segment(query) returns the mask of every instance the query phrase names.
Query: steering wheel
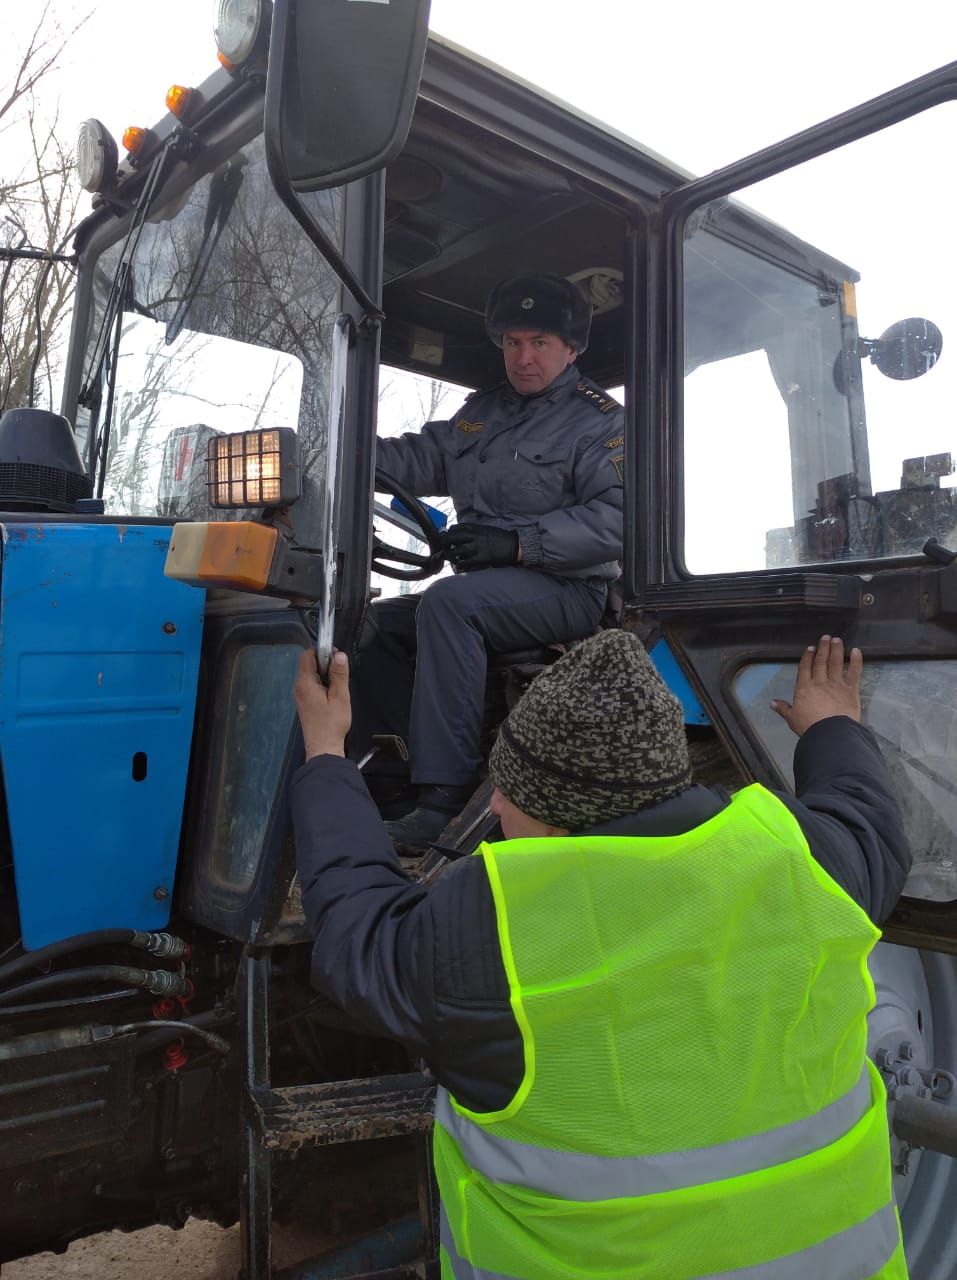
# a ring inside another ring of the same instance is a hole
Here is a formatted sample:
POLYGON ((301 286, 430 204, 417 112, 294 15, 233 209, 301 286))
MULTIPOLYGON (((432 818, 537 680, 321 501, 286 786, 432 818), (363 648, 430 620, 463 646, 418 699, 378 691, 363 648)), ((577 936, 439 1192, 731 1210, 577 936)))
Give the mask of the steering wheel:
POLYGON ((419 527, 423 539, 429 547, 429 554, 412 552, 385 543, 374 532, 373 537, 371 569, 384 576, 405 581, 423 580, 439 572, 445 558, 440 532, 433 522, 425 506, 419 499, 380 468, 375 469, 374 491, 391 494, 402 502, 408 514, 419 527), (396 565, 412 566, 403 570, 396 565), (395 564, 384 563, 382 558, 395 564))

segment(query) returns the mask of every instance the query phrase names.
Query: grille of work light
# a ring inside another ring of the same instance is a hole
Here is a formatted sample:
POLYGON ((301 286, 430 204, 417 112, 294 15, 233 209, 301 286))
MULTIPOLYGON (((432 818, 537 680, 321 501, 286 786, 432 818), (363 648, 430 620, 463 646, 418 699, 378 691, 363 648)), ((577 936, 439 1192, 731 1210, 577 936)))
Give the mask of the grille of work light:
POLYGON ((207 464, 207 486, 209 506, 216 508, 233 508, 287 506, 300 496, 300 478, 298 462, 298 445, 296 432, 289 428, 274 428, 213 437, 208 443, 207 464))

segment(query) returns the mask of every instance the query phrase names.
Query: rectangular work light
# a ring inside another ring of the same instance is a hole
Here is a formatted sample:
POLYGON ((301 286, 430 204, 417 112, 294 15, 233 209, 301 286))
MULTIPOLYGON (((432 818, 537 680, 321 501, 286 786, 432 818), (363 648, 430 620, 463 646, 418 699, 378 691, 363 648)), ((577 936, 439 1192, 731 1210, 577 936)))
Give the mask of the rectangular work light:
POLYGON ((273 428, 212 437, 209 441, 207 455, 207 488, 209 505, 214 508, 234 508, 288 506, 299 498, 301 489, 297 433, 289 428, 273 428))

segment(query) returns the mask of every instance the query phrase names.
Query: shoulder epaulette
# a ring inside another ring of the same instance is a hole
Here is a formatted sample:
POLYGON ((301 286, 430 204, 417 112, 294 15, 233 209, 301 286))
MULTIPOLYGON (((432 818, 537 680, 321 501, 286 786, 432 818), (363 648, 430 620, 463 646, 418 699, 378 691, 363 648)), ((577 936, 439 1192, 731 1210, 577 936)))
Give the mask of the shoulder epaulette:
POLYGON ((602 391, 583 381, 578 383, 575 389, 576 393, 602 413, 609 413, 621 407, 617 402, 602 391))

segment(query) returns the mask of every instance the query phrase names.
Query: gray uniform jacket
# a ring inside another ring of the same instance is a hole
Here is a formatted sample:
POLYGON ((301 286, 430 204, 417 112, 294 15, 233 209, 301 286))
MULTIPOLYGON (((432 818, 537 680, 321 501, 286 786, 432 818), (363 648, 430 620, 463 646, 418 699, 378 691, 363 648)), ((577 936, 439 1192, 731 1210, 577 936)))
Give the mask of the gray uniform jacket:
POLYGON ((617 578, 622 550, 622 512, 623 408, 571 365, 548 388, 534 396, 521 396, 508 383, 472 394, 450 420, 427 422, 420 432, 378 442, 377 465, 418 496, 451 496, 458 520, 517 530, 522 548, 522 565, 570 578, 617 578))

